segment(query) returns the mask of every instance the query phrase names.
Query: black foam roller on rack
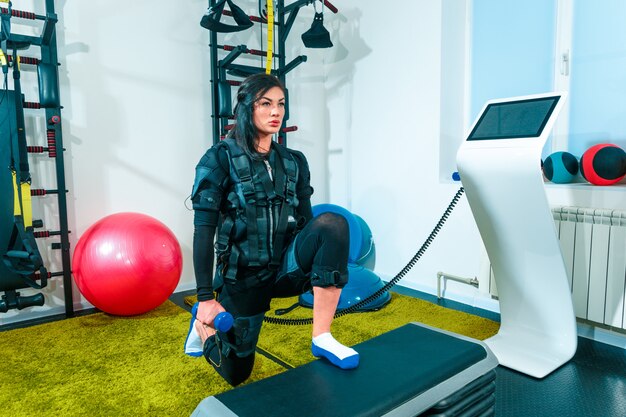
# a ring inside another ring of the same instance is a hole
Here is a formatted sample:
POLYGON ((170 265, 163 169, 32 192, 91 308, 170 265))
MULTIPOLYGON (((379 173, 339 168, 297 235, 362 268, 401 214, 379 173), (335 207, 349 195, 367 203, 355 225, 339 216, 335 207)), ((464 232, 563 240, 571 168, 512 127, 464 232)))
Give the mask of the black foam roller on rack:
POLYGON ((232 105, 232 99, 231 88, 230 84, 226 81, 218 81, 218 89, 219 111, 219 116, 223 117, 227 117, 233 114, 232 105))
POLYGON ((57 71, 57 66, 52 64, 45 64, 41 63, 37 68, 39 88, 40 106, 47 108, 58 108, 60 105, 60 100, 58 94, 57 71))

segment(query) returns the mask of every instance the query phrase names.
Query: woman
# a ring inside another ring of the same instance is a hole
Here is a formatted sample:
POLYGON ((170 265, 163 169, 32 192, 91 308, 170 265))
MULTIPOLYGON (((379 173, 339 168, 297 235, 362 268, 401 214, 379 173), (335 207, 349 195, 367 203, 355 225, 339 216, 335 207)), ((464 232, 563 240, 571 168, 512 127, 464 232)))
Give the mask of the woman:
POLYGON ((347 263, 349 247, 348 225, 344 218, 329 212, 312 219, 310 175, 307 161, 303 154, 272 141, 272 136, 280 130, 285 113, 285 88, 275 76, 256 74, 245 79, 238 90, 234 126, 227 139, 211 147, 197 165, 192 197, 194 212, 193 260, 197 284, 198 302, 194 309, 185 351, 192 356, 203 355, 226 381, 235 386, 247 379, 252 371, 256 346, 263 319, 273 297, 292 297, 313 288, 314 298, 312 336, 312 353, 317 357, 323 357, 344 370, 358 367, 359 356, 356 351, 337 342, 329 332, 342 289, 347 282, 347 263), (215 331, 213 322, 217 314, 224 311, 231 313, 235 319, 233 328, 225 333, 215 331), (213 277, 214 257, 217 262, 213 277))

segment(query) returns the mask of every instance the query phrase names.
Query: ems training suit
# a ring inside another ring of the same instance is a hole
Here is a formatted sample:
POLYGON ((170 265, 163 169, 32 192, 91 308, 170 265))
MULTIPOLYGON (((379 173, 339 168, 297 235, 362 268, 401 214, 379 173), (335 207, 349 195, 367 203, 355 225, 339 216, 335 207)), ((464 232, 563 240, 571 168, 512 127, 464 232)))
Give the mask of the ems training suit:
POLYGON ((261 159, 252 159, 233 140, 229 138, 215 145, 206 152, 196 167, 196 176, 192 192, 194 215, 193 259, 197 285, 198 301, 214 299, 214 291, 220 304, 236 318, 233 327, 228 333, 219 333, 207 340, 203 348, 204 355, 222 377, 232 385, 240 384, 250 375, 254 362, 254 354, 263 319, 273 297, 289 297, 301 294, 315 286, 326 287, 330 286, 343 287, 347 282, 347 263, 349 247, 348 225, 344 218, 333 213, 324 213, 312 220, 310 174, 308 164, 304 155, 274 142, 270 154, 261 159), (214 257, 217 262, 213 276, 214 257))

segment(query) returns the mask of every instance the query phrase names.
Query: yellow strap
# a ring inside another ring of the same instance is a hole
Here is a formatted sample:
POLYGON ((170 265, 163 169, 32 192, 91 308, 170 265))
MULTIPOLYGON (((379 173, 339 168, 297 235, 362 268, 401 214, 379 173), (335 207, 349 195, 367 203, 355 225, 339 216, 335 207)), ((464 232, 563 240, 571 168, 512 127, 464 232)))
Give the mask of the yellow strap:
POLYGON ((7 3, 8 4, 10 0, 0 0, 0 3, 7 3))
POLYGON ((14 216, 22 215, 21 214, 21 207, 19 199, 19 195, 17 185, 17 176, 15 171, 12 171, 13 188, 14 196, 14 216))
POLYGON ((29 183, 25 182, 20 185, 22 200, 20 205, 17 181, 17 176, 15 171, 12 171, 13 186, 14 192, 14 216, 22 215, 23 222, 25 227, 32 227, 32 206, 31 187, 29 183))
MULTIPOLYGON (((3 51, 0 48, 0 65, 3 66, 7 66, 7 59, 3 51)), ((3 0, 0 0, 1 1, 3 0)))
POLYGON ((26 182, 21 184, 21 189, 23 217, 24 225, 27 228, 32 226, 32 205, 31 188, 30 184, 26 182))
POLYGON ((267 46, 266 69, 266 74, 270 74, 272 69, 273 47, 273 35, 274 21, 273 0, 267 0, 267 22, 268 26, 267 35, 267 46))

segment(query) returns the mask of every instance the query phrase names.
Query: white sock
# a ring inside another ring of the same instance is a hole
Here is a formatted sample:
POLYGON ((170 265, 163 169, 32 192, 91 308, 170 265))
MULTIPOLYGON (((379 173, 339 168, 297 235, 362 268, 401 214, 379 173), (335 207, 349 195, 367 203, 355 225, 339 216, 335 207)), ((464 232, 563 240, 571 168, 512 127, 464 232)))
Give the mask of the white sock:
POLYGON ((185 345, 185 353, 189 354, 198 353, 203 351, 203 346, 202 341, 200 337, 195 328, 195 321, 191 326, 185 345))
POLYGON ((312 341, 316 346, 329 352, 333 354, 341 360, 354 355, 359 355, 355 350, 340 343, 331 335, 332 334, 328 332, 317 336, 312 339, 312 341))

